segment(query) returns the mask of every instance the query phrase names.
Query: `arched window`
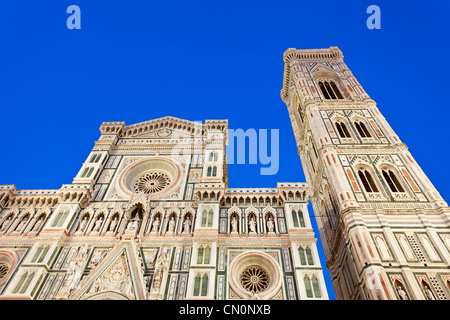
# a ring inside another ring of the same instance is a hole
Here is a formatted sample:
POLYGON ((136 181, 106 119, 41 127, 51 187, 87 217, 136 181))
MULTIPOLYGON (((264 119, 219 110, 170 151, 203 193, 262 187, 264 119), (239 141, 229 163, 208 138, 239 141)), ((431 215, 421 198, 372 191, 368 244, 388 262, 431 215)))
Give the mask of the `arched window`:
POLYGON ((387 169, 383 169, 382 172, 383 176, 387 183, 389 187, 392 192, 405 192, 402 186, 396 176, 391 170, 387 169))
POLYGON ((90 177, 94 169, 94 167, 90 168, 90 169, 86 177, 90 177))
POLYGON ((293 210, 292 213, 292 215, 294 227, 304 227, 306 226, 305 223, 302 211, 300 209, 297 214, 297 212, 293 210))
POLYGON ((81 178, 84 178, 88 172, 89 170, 89 168, 86 168, 82 174, 81 178))
POLYGON ((358 172, 359 177, 367 193, 368 192, 378 192, 378 190, 374 181, 371 175, 367 170, 363 169, 359 169, 358 172))
POLYGON ((341 138, 351 138, 351 136, 348 130, 346 125, 341 121, 336 121, 335 124, 338 132, 341 138))
POLYGON ((298 215, 301 228, 302 227, 306 227, 303 215, 303 213, 300 209, 298 212, 298 215))
POLYGON ((217 168, 215 165, 212 170, 212 175, 214 178, 217 174, 217 168))
POLYGON ((199 247, 198 249, 197 260, 197 264, 203 264, 204 254, 204 249, 203 247, 199 247))
POLYGON ((305 251, 306 251, 306 255, 308 263, 308 265, 314 265, 314 261, 313 260, 311 248, 308 246, 305 251))
POLYGON ((314 274, 312 278, 312 280, 311 278, 314 293, 314 297, 316 298, 320 298, 321 296, 318 280, 316 276, 314 274))
POLYGON ((299 253, 301 265, 307 265, 307 261, 305 255, 305 251, 303 247, 300 247, 298 251, 299 251, 299 253))
POLYGON ((208 276, 206 273, 202 278, 202 285, 201 296, 207 296, 208 282, 208 276))
POLYGON ((202 219, 201 226, 204 227, 212 227, 213 219, 213 210, 210 210, 209 212, 206 210, 204 210, 202 214, 202 219))
POLYGON ((212 151, 209 155, 209 161, 213 161, 213 153, 212 151))
POLYGON ((207 294, 208 280, 208 276, 209 275, 205 274, 202 276, 199 274, 197 274, 195 278, 194 285, 194 290, 193 295, 196 296, 206 296, 207 294))
POLYGON ((293 209, 292 211, 292 215, 294 227, 299 227, 299 225, 296 212, 293 209))
POLYGON ((329 100, 332 99, 334 100, 339 99, 344 99, 337 86, 334 81, 319 81, 319 87, 325 99, 329 100))
POLYGON ((371 135, 365 125, 364 122, 360 121, 355 121, 354 123, 356 128, 358 132, 362 138, 367 138, 371 137, 371 135))
POLYGON ((313 294, 312 289, 311 280, 306 274, 304 277, 304 282, 305 286, 306 294, 308 298, 313 298, 313 294))
POLYGON ((214 154, 214 161, 218 161, 218 154, 216 151, 214 154))
POLYGON ((208 166, 207 171, 207 176, 210 177, 212 172, 212 167, 210 166, 208 166))

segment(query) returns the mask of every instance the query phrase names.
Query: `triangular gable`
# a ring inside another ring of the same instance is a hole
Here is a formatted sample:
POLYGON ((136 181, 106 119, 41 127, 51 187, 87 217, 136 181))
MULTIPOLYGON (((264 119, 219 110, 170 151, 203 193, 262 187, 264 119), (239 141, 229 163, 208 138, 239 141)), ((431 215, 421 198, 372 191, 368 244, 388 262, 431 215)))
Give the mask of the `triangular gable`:
POLYGON ((123 241, 112 249, 90 274, 81 282, 80 287, 69 296, 69 300, 104 299, 111 298, 116 299, 120 296, 124 299, 135 299, 140 300, 145 299, 145 294, 142 270, 138 261, 136 246, 134 242, 130 241, 123 241))

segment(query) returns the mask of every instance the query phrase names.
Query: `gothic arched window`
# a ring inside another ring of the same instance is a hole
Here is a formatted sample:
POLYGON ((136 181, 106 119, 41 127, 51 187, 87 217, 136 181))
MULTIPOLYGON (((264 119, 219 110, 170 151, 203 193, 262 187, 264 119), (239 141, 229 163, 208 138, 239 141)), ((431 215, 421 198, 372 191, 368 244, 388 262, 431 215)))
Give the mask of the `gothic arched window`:
POLYGON ((359 177, 367 193, 368 192, 378 192, 378 188, 377 188, 375 183, 371 175, 367 170, 363 169, 359 169, 358 172, 359 177))
POLYGON ((329 100, 331 99, 335 100, 338 99, 344 99, 340 91, 334 81, 319 81, 319 87, 325 99, 329 100))
POLYGON ((212 170, 212 175, 213 177, 217 176, 217 168, 215 165, 212 170))
POLYGON ((207 169, 207 176, 210 177, 212 172, 212 168, 210 165, 207 169))
POLYGON ((367 138, 371 137, 371 135, 366 126, 364 122, 360 121, 355 121, 354 123, 356 128, 358 132, 362 138, 367 138))
POLYGON ((396 176, 391 170, 387 169, 383 169, 382 172, 383 176, 387 183, 389 187, 392 192, 405 192, 402 186, 396 176))
POLYGON ((351 136, 348 130, 346 125, 341 121, 336 121, 335 124, 338 132, 341 138, 351 138, 351 136))

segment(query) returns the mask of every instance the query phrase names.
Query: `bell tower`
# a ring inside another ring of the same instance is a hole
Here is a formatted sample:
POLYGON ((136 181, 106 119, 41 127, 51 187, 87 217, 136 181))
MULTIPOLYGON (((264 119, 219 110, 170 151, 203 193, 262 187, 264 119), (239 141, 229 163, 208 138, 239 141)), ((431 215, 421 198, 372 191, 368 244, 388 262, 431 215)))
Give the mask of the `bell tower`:
POLYGON ((290 48, 284 52, 284 76, 281 97, 287 106, 304 172, 310 189, 311 199, 333 284, 338 299, 403 300, 450 299, 450 209, 412 156, 407 147, 395 133, 377 107, 376 103, 367 94, 344 62, 342 52, 336 46, 325 49, 313 49, 301 50, 290 48))

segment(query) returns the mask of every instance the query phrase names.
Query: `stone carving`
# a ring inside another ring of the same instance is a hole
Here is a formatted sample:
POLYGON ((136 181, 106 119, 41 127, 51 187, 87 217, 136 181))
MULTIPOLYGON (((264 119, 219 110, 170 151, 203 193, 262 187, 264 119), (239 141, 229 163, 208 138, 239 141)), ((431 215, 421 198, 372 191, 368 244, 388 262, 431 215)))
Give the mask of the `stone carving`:
POLYGON ((22 219, 18 225, 15 230, 17 232, 22 232, 25 226, 28 221, 28 216, 26 216, 23 218, 22 219))
POLYGON ((397 288, 396 288, 398 293, 402 300, 409 300, 409 299, 406 293, 401 287, 402 286, 397 286, 397 288))
POLYGON ((87 215, 83 217, 85 218, 81 221, 81 222, 79 226, 78 231, 83 232, 85 230, 88 220, 88 216, 87 215))
POLYGON ((91 268, 93 268, 98 265, 98 264, 105 255, 107 251, 106 250, 102 250, 96 249, 98 250, 95 250, 89 264, 90 269, 91 268))
POLYGON ((191 231, 191 221, 189 216, 187 216, 186 219, 183 224, 183 232, 186 233, 190 233, 191 231))
POLYGON ((3 223, 1 227, 0 232, 1 232, 5 231, 11 222, 12 218, 10 215, 3 223))
POLYGON ((169 222, 168 229, 167 233, 168 232, 169 233, 173 233, 175 229, 175 220, 173 216, 172 216, 169 222))
POLYGON ((430 289, 426 284, 424 287, 424 289, 425 293, 428 300, 435 300, 435 298, 431 290, 430 289))
POLYGON ((157 216, 153 223, 152 230, 152 232, 158 232, 159 230, 160 221, 159 216, 157 216))
POLYGON ((39 220, 37 220, 31 231, 33 232, 37 232, 40 228, 44 222, 45 218, 44 216, 41 216, 39 220))
POLYGON ((137 230, 138 228, 139 222, 140 220, 138 216, 134 217, 136 218, 130 220, 129 222, 126 230, 132 231, 133 230, 137 230))
POLYGON ((82 246, 78 252, 71 260, 68 268, 67 273, 61 292, 67 294, 67 297, 74 290, 79 286, 84 268, 84 266, 87 256, 87 248, 82 246))
POLYGON ((101 216, 96 220, 95 225, 93 232, 99 232, 100 230, 100 228, 103 222, 103 216, 101 216))
POLYGON ((238 231, 238 222, 236 216, 233 216, 231 223, 231 233, 237 233, 238 231))
POLYGON ((256 233, 256 222, 254 216, 252 216, 249 222, 249 227, 250 233, 256 233))
POLYGON ((159 256, 158 259, 155 264, 155 270, 152 287, 151 292, 153 294, 159 294, 161 288, 161 284, 164 277, 168 270, 169 258, 170 248, 162 248, 159 256))
POLYGON ((116 227, 118 223, 118 218, 116 215, 115 218, 111 221, 108 231, 113 232, 114 232, 116 227))
POLYGON ((271 215, 267 222, 267 226, 268 232, 274 232, 274 222, 272 217, 271 215))
POLYGON ((157 251, 156 249, 154 250, 144 251, 144 255, 146 263, 147 268, 153 268, 154 266, 157 251))
POLYGON ((94 282, 91 287, 88 293, 93 294, 104 291, 114 291, 119 292, 127 296, 133 296, 132 288, 132 284, 126 263, 125 255, 123 253, 111 266, 111 267, 99 276, 94 282))

